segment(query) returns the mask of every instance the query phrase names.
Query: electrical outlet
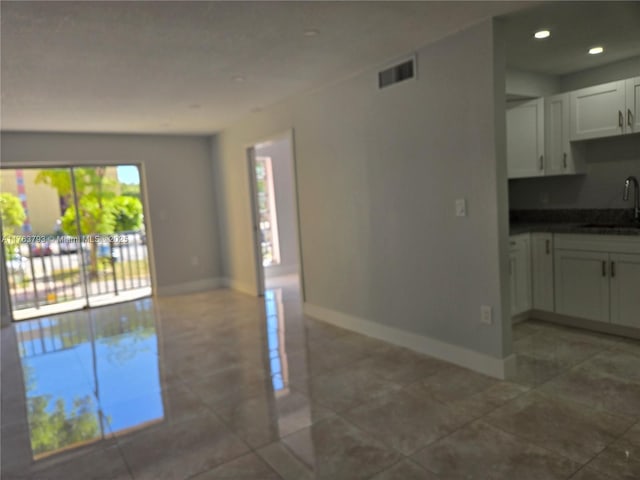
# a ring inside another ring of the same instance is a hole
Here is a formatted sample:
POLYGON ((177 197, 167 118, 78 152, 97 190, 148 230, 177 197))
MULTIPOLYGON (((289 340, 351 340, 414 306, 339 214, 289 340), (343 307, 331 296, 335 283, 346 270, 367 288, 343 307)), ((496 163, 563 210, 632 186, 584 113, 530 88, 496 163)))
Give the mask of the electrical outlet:
POLYGON ((480 319, 481 323, 485 324, 490 325, 493 323, 492 312, 492 307, 487 305, 482 305, 481 308, 481 317, 480 319))
POLYGON ((465 217, 467 213, 466 212, 466 200, 463 198, 459 199, 456 199, 455 204, 455 208, 456 216, 461 217, 465 217))

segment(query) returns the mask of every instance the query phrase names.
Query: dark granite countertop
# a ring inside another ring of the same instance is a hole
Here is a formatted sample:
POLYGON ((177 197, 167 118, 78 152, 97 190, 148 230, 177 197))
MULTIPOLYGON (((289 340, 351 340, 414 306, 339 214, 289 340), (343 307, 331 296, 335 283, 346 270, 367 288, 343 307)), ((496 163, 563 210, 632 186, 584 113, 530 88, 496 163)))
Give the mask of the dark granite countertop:
POLYGON ((545 210, 511 210, 510 215, 510 235, 538 232, 543 233, 599 234, 604 235, 640 235, 640 224, 634 221, 631 209, 549 209, 545 210))
POLYGON ((610 226, 606 224, 564 223, 555 222, 547 223, 518 223, 510 223, 510 234, 515 235, 525 233, 558 233, 581 234, 618 235, 636 235, 640 236, 640 226, 626 225, 620 225, 610 226))

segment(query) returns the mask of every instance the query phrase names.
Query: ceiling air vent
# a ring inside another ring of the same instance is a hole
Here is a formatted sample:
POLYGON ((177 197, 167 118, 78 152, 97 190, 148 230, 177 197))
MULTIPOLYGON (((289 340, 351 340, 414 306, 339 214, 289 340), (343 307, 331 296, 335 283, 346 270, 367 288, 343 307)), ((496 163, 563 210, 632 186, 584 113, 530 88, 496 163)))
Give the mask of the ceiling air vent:
POLYGON ((403 62, 386 69, 378 73, 378 85, 380 89, 384 88, 389 86, 415 77, 415 58, 412 58, 403 62))

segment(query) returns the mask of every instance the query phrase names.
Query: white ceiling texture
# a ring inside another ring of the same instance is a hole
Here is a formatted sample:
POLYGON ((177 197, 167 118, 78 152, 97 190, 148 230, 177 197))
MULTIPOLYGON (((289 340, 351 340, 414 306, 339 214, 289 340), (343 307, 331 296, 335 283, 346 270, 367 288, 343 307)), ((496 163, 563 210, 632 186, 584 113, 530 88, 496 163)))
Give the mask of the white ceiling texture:
POLYGON ((387 61, 486 18, 522 7, 522 3, 484 2, 171 2, 15 2, 1 1, 1 128, 6 131, 103 132, 190 134, 210 134, 248 114, 290 96, 355 73, 374 64, 387 61))

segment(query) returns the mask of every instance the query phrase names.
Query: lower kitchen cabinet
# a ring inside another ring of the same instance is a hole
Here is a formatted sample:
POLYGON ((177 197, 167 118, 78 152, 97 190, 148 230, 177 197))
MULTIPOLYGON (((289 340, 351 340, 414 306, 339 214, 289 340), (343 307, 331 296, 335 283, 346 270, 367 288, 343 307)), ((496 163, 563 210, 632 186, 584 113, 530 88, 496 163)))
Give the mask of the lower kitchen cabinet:
POLYGON ((607 271, 609 255, 607 253, 566 250, 557 250, 555 254, 555 293, 556 313, 598 321, 609 322, 609 279, 607 271))
POLYGON ((530 239, 529 234, 523 234, 510 237, 509 263, 510 283, 511 315, 514 316, 525 312, 531 309, 531 268, 530 245, 530 239))
POLYGON ((537 310, 552 312, 554 311, 554 277, 553 254, 553 234, 549 233, 531 233, 531 239, 532 307, 537 310))
POLYGON ((640 328, 640 237, 635 237, 556 235, 554 256, 555 280, 555 313, 613 324, 628 327, 640 328))
POLYGON ((640 328, 640 255, 636 254, 611 254, 609 259, 610 261, 610 271, 611 323, 631 327, 640 328))

